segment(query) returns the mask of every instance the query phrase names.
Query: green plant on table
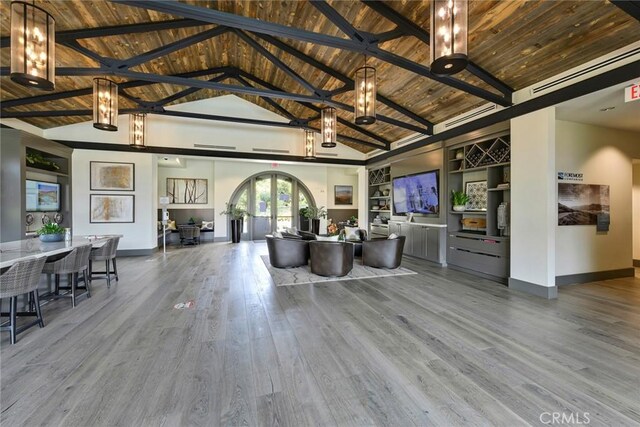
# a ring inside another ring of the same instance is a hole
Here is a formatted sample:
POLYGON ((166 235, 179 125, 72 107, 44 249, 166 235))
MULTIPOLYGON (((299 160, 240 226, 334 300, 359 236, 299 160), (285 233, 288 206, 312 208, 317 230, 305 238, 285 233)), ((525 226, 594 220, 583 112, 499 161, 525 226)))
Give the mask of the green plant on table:
POLYGON ((467 204, 469 200, 469 196, 465 193, 462 191, 458 191, 452 190, 452 194, 451 199, 453 207, 454 206, 463 206, 467 204))
POLYGON ((65 233, 65 229, 57 224, 55 223, 49 223, 42 226, 37 232, 38 235, 63 234, 65 233))

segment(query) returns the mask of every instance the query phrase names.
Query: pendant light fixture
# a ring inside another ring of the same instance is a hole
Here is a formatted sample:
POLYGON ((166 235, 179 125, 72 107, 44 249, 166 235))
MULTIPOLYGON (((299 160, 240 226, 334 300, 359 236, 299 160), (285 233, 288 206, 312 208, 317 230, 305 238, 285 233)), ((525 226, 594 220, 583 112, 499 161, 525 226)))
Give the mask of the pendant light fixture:
POLYGON ((118 103, 118 87, 116 83, 110 80, 102 78, 93 78, 93 127, 101 130, 112 131, 117 131, 118 103))
POLYGON ((337 116, 336 109, 332 107, 325 107, 321 113, 321 130, 323 141, 321 146, 325 148, 332 148, 336 147, 337 124, 336 126, 337 116))
POLYGON ((10 79, 22 85, 50 91, 55 88, 55 21, 51 15, 43 9, 34 5, 19 1, 13 1, 11 5, 11 42, 10 79))
POLYGON ((304 132, 305 136, 304 145, 304 160, 311 160, 316 158, 315 153, 315 133, 313 130, 305 129, 304 132))
POLYGON ((134 114, 130 114, 129 121, 130 122, 129 145, 136 148, 141 149, 145 149, 146 127, 146 114, 142 113, 136 113, 134 114))
POLYGON ((355 123, 359 125, 364 125, 373 124, 376 120, 375 114, 376 108, 376 69, 366 65, 366 56, 365 59, 365 65, 355 71, 355 90, 356 94, 355 103, 355 123))
POLYGON ((437 75, 452 75, 465 69, 468 63, 467 48, 468 40, 468 7, 467 0, 432 0, 431 7, 430 39, 431 61, 431 71, 437 75))

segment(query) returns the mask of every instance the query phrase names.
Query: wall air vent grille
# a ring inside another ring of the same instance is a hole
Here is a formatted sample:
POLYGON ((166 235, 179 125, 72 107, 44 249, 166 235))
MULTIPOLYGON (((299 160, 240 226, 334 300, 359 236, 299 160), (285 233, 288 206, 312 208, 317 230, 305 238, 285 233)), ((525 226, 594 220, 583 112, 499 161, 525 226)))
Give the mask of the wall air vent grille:
POLYGON ((498 108, 496 104, 491 104, 487 106, 473 111, 468 114, 460 116, 452 120, 445 123, 444 126, 446 128, 452 127, 471 120, 480 116, 486 115, 486 114, 495 110, 498 108))
POLYGON ((199 148, 215 149, 220 150, 235 150, 238 149, 234 146, 215 145, 203 144, 194 144, 194 147, 199 148))
POLYGON ((337 157, 338 155, 337 153, 319 152, 318 153, 317 151, 316 156, 329 157, 337 157))
POLYGON ((567 86, 570 81, 577 79, 587 74, 596 72, 604 68, 608 67, 640 53, 640 47, 637 47, 628 51, 599 62, 590 65, 572 72, 561 77, 533 87, 531 89, 531 94, 534 95, 546 92, 548 92, 561 86, 567 86))
POLYGON ((289 150, 277 149, 254 148, 253 147, 252 151, 257 152, 271 153, 286 154, 290 153, 290 151, 289 150))

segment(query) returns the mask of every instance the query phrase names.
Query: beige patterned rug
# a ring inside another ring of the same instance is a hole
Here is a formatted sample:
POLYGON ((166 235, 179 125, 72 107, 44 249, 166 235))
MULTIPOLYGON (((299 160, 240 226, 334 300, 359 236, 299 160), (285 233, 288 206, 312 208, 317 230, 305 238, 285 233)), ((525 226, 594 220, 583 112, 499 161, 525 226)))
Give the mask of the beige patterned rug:
POLYGON ((387 269, 375 268, 362 265, 362 261, 359 259, 354 260, 353 270, 347 275, 342 277, 326 277, 317 275, 312 273, 308 265, 299 267, 282 269, 271 266, 268 254, 261 257, 276 286, 285 286, 314 283, 334 281, 356 280, 360 279, 417 274, 416 272, 402 267, 395 269, 387 269))

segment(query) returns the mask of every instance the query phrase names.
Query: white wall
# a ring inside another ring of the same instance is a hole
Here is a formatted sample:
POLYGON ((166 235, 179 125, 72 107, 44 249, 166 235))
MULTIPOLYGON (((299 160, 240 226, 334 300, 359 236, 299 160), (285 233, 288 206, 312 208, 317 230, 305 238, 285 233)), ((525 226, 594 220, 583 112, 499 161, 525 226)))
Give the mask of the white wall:
POLYGON ((633 166, 633 199, 632 203, 633 219, 633 260, 640 260, 640 160, 635 160, 637 161, 633 166))
POLYGON ((558 171, 584 173, 583 184, 610 185, 610 231, 597 233, 595 226, 556 226, 556 276, 631 268, 632 264, 633 249, 632 194, 632 157, 640 157, 640 134, 565 121, 556 121, 556 165, 558 171))
POLYGON ((327 167, 327 209, 358 209, 358 200, 359 195, 358 186, 358 172, 357 168, 347 168, 327 167), (335 205, 334 188, 337 185, 351 185, 353 188, 353 195, 352 204, 348 205, 335 205))
POLYGON ((122 234, 118 250, 139 249, 150 249, 157 247, 157 231, 156 227, 157 207, 157 167, 154 155, 146 153, 127 153, 124 159, 122 153, 110 151, 85 150, 75 149, 72 154, 73 222, 73 235, 122 234), (131 162, 135 164, 135 191, 131 192, 119 191, 108 192, 102 191, 90 191, 90 161, 98 161, 131 162), (135 198, 135 223, 124 223, 98 224, 90 223, 90 194, 133 194, 135 198))
POLYGON ((186 163, 184 168, 158 166, 158 194, 163 196, 166 195, 166 182, 167 178, 193 178, 206 179, 208 192, 207 197, 207 204, 169 204, 168 209, 212 209, 214 206, 214 161, 209 159, 204 160, 188 158, 180 160, 186 163))
POLYGON ((556 268, 554 255, 555 249, 555 225, 557 221, 555 151, 555 108, 551 107, 528 114, 511 120, 511 141, 512 145, 511 170, 511 237, 510 242, 511 278, 546 287, 555 287, 556 268))

